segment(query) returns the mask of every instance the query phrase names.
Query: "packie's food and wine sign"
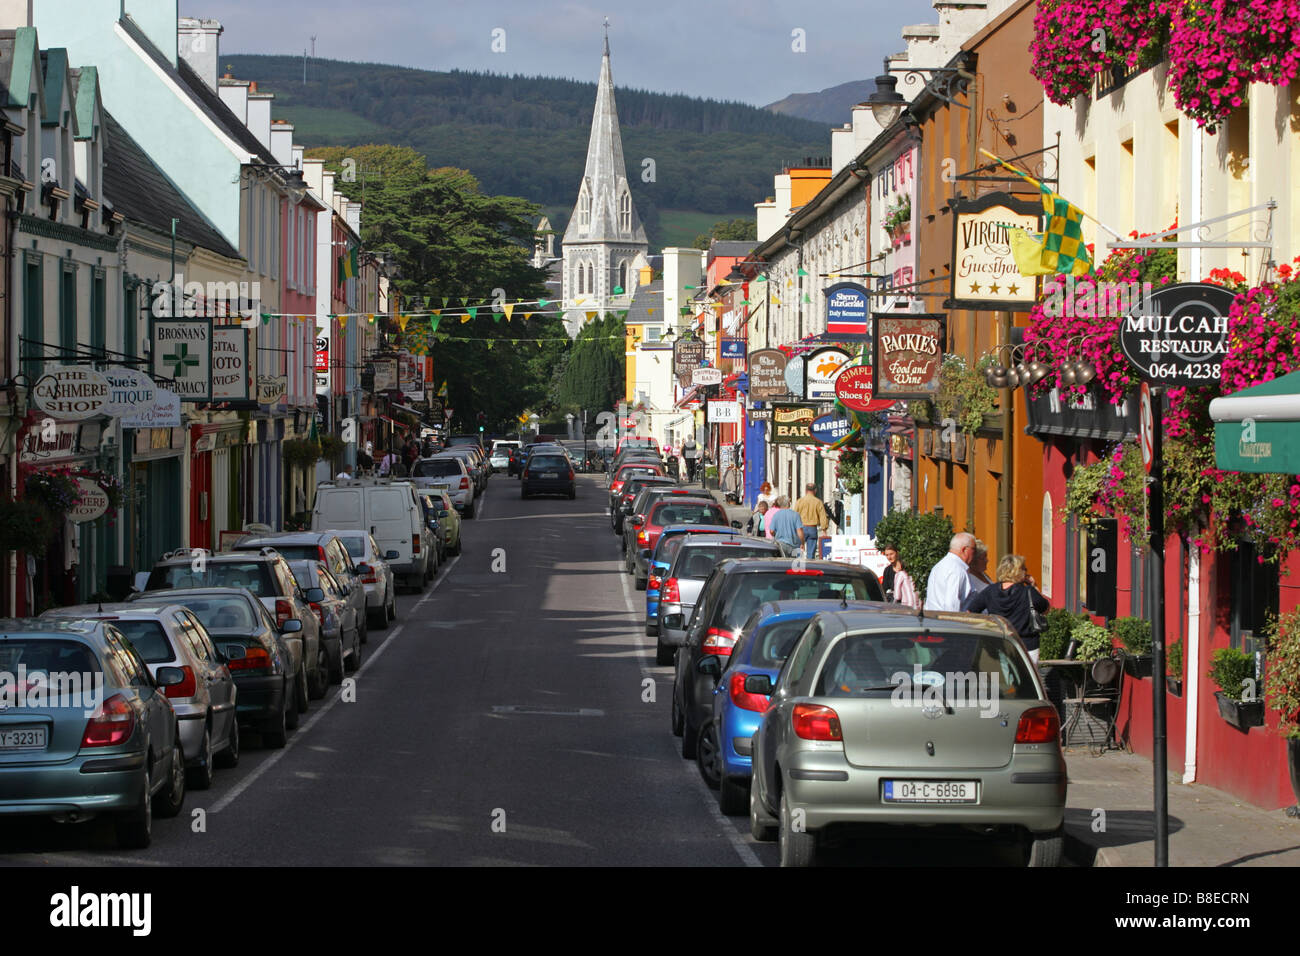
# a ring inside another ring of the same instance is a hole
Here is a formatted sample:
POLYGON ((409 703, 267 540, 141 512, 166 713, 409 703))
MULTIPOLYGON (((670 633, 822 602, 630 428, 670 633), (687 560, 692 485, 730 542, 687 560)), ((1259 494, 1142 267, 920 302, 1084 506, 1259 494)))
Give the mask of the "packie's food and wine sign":
POLYGON ((890 400, 930 398, 937 393, 943 356, 945 316, 939 315, 875 315, 874 320, 875 359, 873 365, 873 394, 876 400, 890 400))

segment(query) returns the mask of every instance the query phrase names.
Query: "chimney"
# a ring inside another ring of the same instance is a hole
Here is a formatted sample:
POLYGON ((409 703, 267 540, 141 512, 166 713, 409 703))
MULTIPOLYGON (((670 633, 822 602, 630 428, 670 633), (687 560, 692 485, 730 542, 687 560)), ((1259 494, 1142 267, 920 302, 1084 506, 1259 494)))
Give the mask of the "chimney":
POLYGON ((219 52, 219 38, 223 31, 221 23, 214 19, 203 19, 181 16, 177 21, 177 46, 179 55, 188 63, 210 88, 215 90, 218 86, 219 52))
POLYGON ((640 269, 640 284, 647 287, 653 280, 653 269, 647 264, 640 269))

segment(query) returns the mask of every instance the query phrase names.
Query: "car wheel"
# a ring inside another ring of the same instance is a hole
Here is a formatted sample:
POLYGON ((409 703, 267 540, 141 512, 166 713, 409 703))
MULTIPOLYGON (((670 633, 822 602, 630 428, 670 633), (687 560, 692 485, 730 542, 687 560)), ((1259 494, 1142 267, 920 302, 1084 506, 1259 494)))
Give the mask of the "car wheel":
POLYGON ((806 830, 794 820, 785 788, 783 786, 780 804, 779 833, 780 861, 781 867, 809 867, 814 864, 816 855, 816 835, 806 830))
POLYGON ((205 726, 200 752, 202 760, 199 765, 187 769, 187 785, 194 790, 203 790, 211 788, 213 777, 213 758, 210 726, 205 726))
POLYGON ((696 752, 697 765, 704 781, 711 789, 718 789, 721 775, 721 760, 715 722, 711 719, 701 728, 697 737, 696 752))
POLYGON ((160 817, 167 818, 175 817, 180 811, 184 802, 186 778, 183 751, 178 736, 173 740, 168 782, 155 798, 153 811, 160 817))
POLYGON ((151 842, 152 816, 152 802, 150 794, 151 783, 148 768, 148 757, 146 753, 143 774, 143 799, 136 808, 121 815, 115 822, 115 833, 118 846, 123 849, 143 849, 149 847, 151 842))
POLYGON ((295 730, 299 723, 301 714, 306 712, 308 697, 308 686, 306 680, 305 671, 299 671, 294 680, 294 693, 293 700, 286 705, 286 728, 295 730))
MULTIPOLYGON (((314 700, 323 698, 327 692, 330 679, 329 655, 322 645, 318 650, 318 654, 315 671, 316 676, 310 691, 310 698, 314 700)), ((306 712, 307 708, 303 706, 302 712, 306 712)))
POLYGON ((397 617, 395 602, 395 594, 390 593, 387 615, 389 623, 396 621, 397 617))
POLYGON ((682 736, 684 731, 682 715, 678 705, 675 693, 672 695, 671 708, 671 729, 674 736, 682 736))
POLYGON ((1063 826, 1057 830, 1043 834, 1030 834, 1030 840, 1027 863, 1028 867, 1060 867, 1064 848, 1064 830, 1063 826))
POLYGON ((239 727, 237 720, 232 720, 228 746, 214 757, 215 766, 226 769, 234 768, 238 765, 240 753, 239 727))
POLYGON ((749 788, 731 778, 724 775, 719 780, 719 804, 722 814, 730 816, 743 816, 747 811, 749 796, 749 788))
MULTIPOLYGON (((674 661, 676 649, 674 645, 667 645, 658 640, 656 641, 656 665, 671 665, 674 661)), ((646 631, 650 631, 649 626, 646 631)))
POLYGON ((359 630, 359 643, 364 644, 368 643, 368 632, 370 624, 368 615, 363 616, 359 630))
POLYGON ((361 648, 360 643, 357 643, 354 648, 354 653, 350 659, 350 663, 347 666, 348 671, 354 673, 360 668, 363 660, 363 654, 361 648))
POLYGON ((272 749, 283 749, 287 743, 287 730, 289 726, 288 712, 293 709, 295 725, 296 727, 297 715, 296 704, 289 700, 289 689, 286 680, 286 685, 282 694, 282 702, 278 713, 271 724, 263 731, 264 743, 272 749))
POLYGON ((750 827, 751 836, 758 842, 771 842, 777 838, 776 820, 763 808, 759 799, 757 783, 752 780, 749 792, 749 805, 750 827))
POLYGON ((528 499, 528 494, 526 485, 521 485, 521 499, 528 499))
POLYGON ((462 551, 462 541, 458 536, 456 543, 455 549, 451 552, 453 556, 460 556, 462 551))

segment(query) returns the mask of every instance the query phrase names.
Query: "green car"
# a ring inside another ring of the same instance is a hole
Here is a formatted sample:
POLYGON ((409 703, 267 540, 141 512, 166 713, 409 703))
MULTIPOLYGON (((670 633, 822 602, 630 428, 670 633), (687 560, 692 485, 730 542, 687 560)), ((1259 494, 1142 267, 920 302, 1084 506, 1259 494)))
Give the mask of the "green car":
POLYGON ((745 678, 744 692, 772 696, 753 739, 750 819, 752 836, 760 840, 779 838, 782 865, 811 866, 823 841, 856 829, 918 827, 1006 834, 1023 842, 1030 866, 1059 866, 1064 840, 1063 825, 1067 779, 1059 735, 1059 717, 1015 631, 1001 617, 956 613, 918 613, 903 609, 827 610, 811 618, 775 683, 764 673, 745 678))
POLYGON ((453 505, 447 491, 441 488, 416 488, 417 492, 428 499, 431 510, 444 531, 446 553, 452 555, 461 555, 461 526, 462 518, 453 505))

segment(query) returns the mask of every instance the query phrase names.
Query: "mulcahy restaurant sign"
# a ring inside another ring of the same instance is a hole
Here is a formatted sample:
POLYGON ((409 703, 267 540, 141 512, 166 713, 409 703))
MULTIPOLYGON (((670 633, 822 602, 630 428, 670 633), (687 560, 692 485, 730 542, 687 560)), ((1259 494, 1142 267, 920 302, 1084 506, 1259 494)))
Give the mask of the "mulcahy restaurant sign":
POLYGON ((1012 251, 1010 230, 1017 227, 1035 233, 1039 226, 1041 203, 1016 199, 1004 193, 991 193, 974 200, 952 200, 955 211, 951 300, 946 307, 1019 311, 1030 311, 1036 301, 1036 279, 1021 275, 1012 251))
POLYGON ((1125 355, 1138 369, 1143 379, 1152 385, 1175 387, 1196 387, 1219 382, 1222 361, 1228 348, 1228 317, 1235 295, 1230 289, 1206 283, 1184 283, 1163 287, 1150 293, 1147 300, 1122 319, 1120 325, 1120 345, 1125 355))
POLYGON ((929 398, 938 392, 945 333, 945 317, 941 315, 877 315, 873 316, 875 356, 873 364, 874 379, 872 393, 876 400, 892 400, 929 398))

